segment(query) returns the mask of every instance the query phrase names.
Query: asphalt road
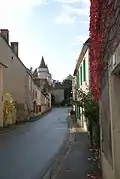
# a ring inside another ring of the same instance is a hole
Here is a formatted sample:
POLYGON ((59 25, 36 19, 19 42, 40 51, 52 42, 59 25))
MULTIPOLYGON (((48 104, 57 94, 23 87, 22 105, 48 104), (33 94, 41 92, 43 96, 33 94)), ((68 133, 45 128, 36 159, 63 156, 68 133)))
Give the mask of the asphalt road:
POLYGON ((68 133, 67 124, 66 120, 68 109, 62 108, 58 108, 60 109, 53 109, 49 114, 45 116, 41 119, 35 122, 25 124, 20 126, 16 129, 0 135, 0 179, 39 179, 40 177, 41 172, 48 166, 48 164, 55 155, 62 144, 68 133))

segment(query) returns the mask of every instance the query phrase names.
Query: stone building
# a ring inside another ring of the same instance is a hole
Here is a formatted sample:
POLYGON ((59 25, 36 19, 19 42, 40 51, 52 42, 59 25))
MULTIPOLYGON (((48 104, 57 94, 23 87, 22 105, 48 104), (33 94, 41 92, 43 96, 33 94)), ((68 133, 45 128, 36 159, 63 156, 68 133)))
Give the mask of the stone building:
POLYGON ((9 44, 9 31, 6 29, 2 29, 0 33, 0 50, 1 62, 6 64, 8 67, 7 71, 6 69, 3 70, 4 82, 4 95, 7 93, 9 93, 15 101, 16 103, 17 109, 19 108, 19 110, 17 110, 17 118, 19 120, 26 119, 28 118, 26 96, 28 94, 27 89, 27 81, 29 77, 29 75, 25 66, 20 59, 19 56, 18 52, 19 52, 18 42, 11 42, 11 44, 9 44))
MULTIPOLYGON (((38 104, 36 105, 38 106, 40 105, 41 101, 41 94, 42 96, 40 85, 38 86, 35 81, 32 73, 28 70, 19 57, 19 46, 18 42, 13 42, 9 43, 9 32, 7 29, 4 29, 0 30, 0 50, 1 64, 5 64, 8 68, 2 68, 2 69, 1 73, 4 78, 4 80, 2 84, 3 85, 1 89, 3 89, 3 99, 6 94, 10 94, 13 99, 15 103, 16 111, 16 121, 18 121, 29 120, 33 111, 36 113, 41 114, 39 113, 40 109, 40 106, 39 109, 39 110, 34 111, 34 101, 36 100, 38 104), (38 95, 34 97, 33 93, 34 89, 36 92, 34 93, 38 95)), ((3 121, 0 122, 0 125, 3 126, 4 120, 3 118, 3 121)), ((45 102, 46 97, 44 94, 43 98, 45 98, 44 100, 45 102)))
MULTIPOLYGON (((120 29, 120 0, 112 0, 108 1, 95 1, 97 2, 91 1, 90 17, 90 32, 92 40, 91 41, 91 62, 93 65, 91 68, 91 74, 93 74, 95 79, 94 82, 94 87, 100 90, 97 93, 97 99, 99 99, 100 111, 100 128, 101 136, 100 134, 101 140, 101 162, 103 179, 120 179, 120 121, 120 104, 119 106, 120 100, 120 29)), ((96 96, 96 92, 93 91, 94 96, 96 96)))
POLYGON ((7 66, 0 62, 0 127, 3 127, 3 94, 4 90, 3 85, 4 85, 4 81, 3 68, 7 68, 7 66))
POLYGON ((63 102, 64 98, 64 89, 63 85, 59 82, 55 82, 54 84, 53 82, 52 94, 54 95, 55 99, 54 103, 57 104, 61 104, 63 102))
POLYGON ((49 72, 48 66, 45 64, 44 57, 42 57, 41 62, 39 67, 35 69, 35 71, 33 73, 34 80, 37 86, 41 88, 42 92, 42 95, 43 93, 46 97, 48 102, 48 104, 46 104, 46 108, 47 107, 51 108, 51 98, 52 82, 52 77, 50 73, 49 72))

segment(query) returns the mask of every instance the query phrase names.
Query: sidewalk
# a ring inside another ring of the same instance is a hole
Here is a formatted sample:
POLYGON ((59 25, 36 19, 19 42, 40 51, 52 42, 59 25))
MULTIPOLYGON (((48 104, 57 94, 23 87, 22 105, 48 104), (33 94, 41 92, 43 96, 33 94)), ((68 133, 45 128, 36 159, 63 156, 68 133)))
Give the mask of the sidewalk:
POLYGON ((79 128, 75 129, 77 130, 75 135, 75 139, 68 152, 64 158, 64 159, 61 165, 58 170, 57 174, 56 179, 87 179, 87 174, 90 172, 91 168, 91 161, 88 160, 88 159, 90 155, 88 147, 88 136, 86 132, 82 132, 79 128))

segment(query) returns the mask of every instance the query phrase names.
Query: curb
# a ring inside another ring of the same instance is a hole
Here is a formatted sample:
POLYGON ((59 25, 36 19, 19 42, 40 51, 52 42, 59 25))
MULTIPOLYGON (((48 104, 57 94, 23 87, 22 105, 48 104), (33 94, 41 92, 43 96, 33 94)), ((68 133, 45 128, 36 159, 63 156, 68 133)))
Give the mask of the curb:
POLYGON ((40 115, 33 117, 35 116, 31 117, 28 121, 25 122, 34 122, 40 120, 40 119, 48 114, 49 114, 49 111, 50 113, 53 109, 52 108, 50 109, 49 110, 45 112, 40 115))
POLYGON ((58 168, 62 162, 64 158, 64 157, 69 149, 69 147, 70 147, 73 140, 74 140, 74 136, 71 132, 69 128, 69 121, 68 123, 68 133, 62 145, 57 153, 50 162, 49 166, 45 169, 40 177, 40 179, 54 179, 56 175, 56 173, 58 169, 58 168))
POLYGON ((16 129, 17 127, 14 126, 14 127, 6 129, 4 129, 0 131, 0 135, 1 135, 10 131, 12 131, 16 129))

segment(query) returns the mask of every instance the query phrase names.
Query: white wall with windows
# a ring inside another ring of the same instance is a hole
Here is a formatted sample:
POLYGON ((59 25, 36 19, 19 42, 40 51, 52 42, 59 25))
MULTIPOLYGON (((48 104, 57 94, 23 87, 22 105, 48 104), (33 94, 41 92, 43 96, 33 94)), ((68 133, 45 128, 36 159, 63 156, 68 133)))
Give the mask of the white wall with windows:
MULTIPOLYGON (((89 75, 89 50, 88 48, 80 64, 79 69, 79 79, 78 77, 79 81, 79 88, 86 92, 90 91, 89 90, 89 84, 90 86, 89 80, 90 82, 89 78, 90 80, 89 75)), ((80 124, 83 129, 84 127, 84 130, 87 130, 86 119, 83 113, 84 113, 83 110, 85 109, 81 108, 80 109, 80 123, 82 124, 80 124)))
POLYGON ((89 87, 89 80, 90 82, 89 77, 89 49, 88 49, 85 54, 79 68, 79 84, 80 88, 83 88, 81 89, 86 91, 86 88, 89 87))

